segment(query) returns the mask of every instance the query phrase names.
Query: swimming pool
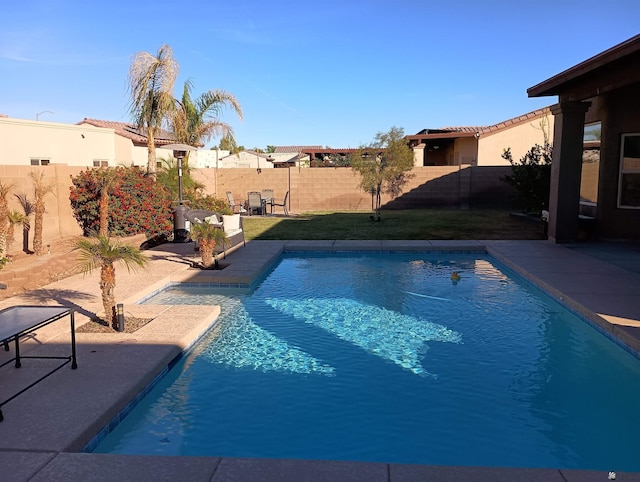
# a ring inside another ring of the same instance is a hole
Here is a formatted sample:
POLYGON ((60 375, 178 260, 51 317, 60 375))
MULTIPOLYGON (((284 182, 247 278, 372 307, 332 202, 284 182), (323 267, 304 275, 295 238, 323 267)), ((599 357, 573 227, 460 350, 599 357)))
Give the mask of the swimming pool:
POLYGON ((637 440, 640 361, 596 330, 485 255, 359 254, 286 256, 255 290, 248 292, 172 287, 147 302, 166 304, 222 304, 223 311, 218 328, 185 357, 99 446, 95 452, 179 455, 202 455, 354 460, 451 465, 546 467, 639 471, 637 440))

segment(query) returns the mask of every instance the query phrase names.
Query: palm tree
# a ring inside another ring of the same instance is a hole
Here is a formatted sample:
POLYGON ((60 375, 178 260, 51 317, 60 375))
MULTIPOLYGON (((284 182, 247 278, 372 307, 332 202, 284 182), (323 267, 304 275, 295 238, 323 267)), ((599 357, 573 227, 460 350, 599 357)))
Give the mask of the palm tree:
POLYGON ((199 250, 201 255, 203 268, 208 269, 215 263, 217 266, 217 260, 214 260, 214 255, 217 244, 223 248, 228 244, 228 238, 223 230, 211 224, 205 222, 203 223, 196 223, 192 224, 190 234, 192 238, 200 245, 199 250))
POLYGON ((44 181, 44 171, 36 172, 32 171, 29 174, 32 179, 34 187, 34 197, 35 195, 34 209, 35 216, 34 223, 34 236, 33 245, 34 253, 38 256, 44 255, 43 242, 43 220, 46 209, 44 201, 45 196, 50 193, 53 193, 53 185, 46 184, 44 181))
POLYGON ((28 217, 22 213, 15 210, 10 210, 7 217, 8 221, 8 227, 6 237, 6 241, 7 251, 12 244, 15 238, 15 225, 25 225, 25 223, 28 223, 28 217))
MULTIPOLYGON (((157 174, 157 182, 170 192, 171 198, 174 200, 178 199, 179 181, 178 164, 176 159, 171 156, 168 158, 160 158, 162 167, 157 174)), ((187 199, 192 203, 206 187, 203 183, 197 181, 191 176, 192 168, 189 166, 188 159, 185 159, 182 164, 182 181, 183 197, 187 199)))
POLYGON ((0 181, 0 257, 5 257, 7 248, 7 238, 8 230, 10 225, 8 215, 9 215, 8 202, 7 197, 14 188, 13 184, 5 184, 0 181))
POLYGON ((201 147, 213 137, 220 136, 224 138, 233 138, 233 130, 230 125, 219 119, 223 108, 230 108, 235 111, 239 118, 243 119, 242 109, 235 96, 223 90, 209 90, 195 99, 191 98, 192 81, 185 82, 181 101, 177 101, 177 107, 171 114, 171 125, 176 142, 182 143, 196 147, 201 147))
POLYGON ((144 130, 147 138, 148 156, 147 174, 155 180, 156 165, 155 136, 161 129, 164 124, 168 114, 174 107, 173 89, 179 70, 179 65, 173 57, 173 52, 170 46, 162 45, 155 56, 147 52, 139 52, 135 55, 129 70, 128 81, 131 94, 130 112, 134 118, 137 127, 144 130))
POLYGON ((98 236, 91 238, 78 238, 75 242, 74 250, 78 250, 78 267, 80 271, 86 274, 91 272, 95 269, 100 268, 100 287, 102 295, 102 301, 106 320, 113 328, 117 330, 117 317, 115 297, 116 277, 115 264, 120 262, 126 266, 129 272, 146 266, 149 261, 139 248, 133 246, 116 243, 112 243, 108 237, 98 236))
POLYGON ((109 194, 117 182, 116 172, 115 169, 101 168, 95 171, 96 189, 100 192, 99 207, 99 235, 103 237, 108 237, 109 205, 109 194))
POLYGON ((30 217, 34 212, 35 208, 34 203, 29 200, 25 192, 15 194, 23 210, 25 220, 22 224, 23 228, 23 251, 28 254, 29 250, 29 234, 31 226, 30 225, 30 217))

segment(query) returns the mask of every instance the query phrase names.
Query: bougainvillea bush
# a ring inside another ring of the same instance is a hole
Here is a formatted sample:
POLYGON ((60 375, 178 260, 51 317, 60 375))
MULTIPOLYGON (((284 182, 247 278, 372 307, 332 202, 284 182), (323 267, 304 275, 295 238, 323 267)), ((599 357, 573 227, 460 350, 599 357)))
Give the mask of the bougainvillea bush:
MULTIPOLYGON (((144 171, 135 166, 115 168, 115 180, 109 190, 109 236, 129 236, 144 233, 148 238, 167 237, 171 235, 173 228, 173 211, 169 194, 162 186, 146 176, 144 171)), ((98 179, 93 169, 88 169, 73 177, 70 192, 70 199, 75 218, 82 228, 85 236, 99 231, 99 207, 100 191, 98 179)))

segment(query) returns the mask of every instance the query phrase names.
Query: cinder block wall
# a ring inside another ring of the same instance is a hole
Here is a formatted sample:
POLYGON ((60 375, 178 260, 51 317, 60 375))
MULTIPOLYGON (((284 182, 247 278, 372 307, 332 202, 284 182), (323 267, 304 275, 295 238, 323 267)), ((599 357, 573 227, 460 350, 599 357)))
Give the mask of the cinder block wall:
MULTIPOLYGON (((208 192, 226 198, 226 191, 231 191, 236 202, 245 201, 249 191, 260 191, 264 189, 273 189, 276 198, 282 199, 286 192, 290 190, 290 208, 292 212, 335 210, 371 210, 371 196, 360 189, 360 175, 348 168, 311 168, 263 169, 260 174, 254 169, 200 169, 193 175, 208 187, 208 192)), ((489 204, 504 204, 509 198, 512 189, 500 179, 511 172, 511 168, 502 166, 490 167, 472 167, 430 166, 413 168, 402 194, 395 200, 383 194, 382 202, 384 207, 392 209, 404 209, 446 206, 489 204)))
MULTIPOLYGON (((207 192, 226 199, 226 192, 231 190, 237 203, 246 201, 248 191, 260 191, 268 188, 273 189, 276 198, 281 199, 290 191, 290 209, 294 214, 310 211, 361 210, 366 211, 371 209, 371 195, 359 189, 360 176, 349 168, 309 168, 263 169, 260 174, 254 169, 209 169, 193 170, 193 177, 204 184, 207 192)), ((509 199, 511 188, 499 179, 510 172, 510 167, 471 167, 463 168, 443 166, 414 168, 401 196, 394 200, 385 195, 382 199, 383 206, 390 209, 405 209, 444 206, 454 207, 486 204, 502 204, 509 199)), ((43 241, 45 245, 54 240, 83 234, 73 215, 69 200, 71 178, 86 168, 61 165, 40 166, 0 166, 0 182, 13 186, 12 193, 8 196, 9 208, 23 212, 15 194, 26 193, 29 199, 33 200, 33 183, 29 172, 45 172, 44 181, 54 186, 54 192, 45 196, 46 210, 43 231, 43 241)), ((9 252, 15 252, 22 249, 22 231, 17 227, 14 240, 9 252)), ((32 247, 33 229, 28 246, 32 247)), ((280 207, 275 212, 282 212, 280 207)))

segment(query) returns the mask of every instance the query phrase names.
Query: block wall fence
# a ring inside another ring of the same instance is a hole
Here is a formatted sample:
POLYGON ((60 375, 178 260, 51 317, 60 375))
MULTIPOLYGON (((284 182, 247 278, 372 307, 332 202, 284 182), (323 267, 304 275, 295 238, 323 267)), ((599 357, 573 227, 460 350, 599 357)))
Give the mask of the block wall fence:
MULTIPOLYGON (((360 176, 349 168, 307 168, 263 169, 260 174, 254 169, 209 169, 192 170, 193 177, 204 184, 207 193, 226 199, 226 192, 231 190, 237 202, 245 201, 248 192, 271 188, 278 199, 284 198, 286 192, 290 191, 290 211, 295 214, 310 211, 360 210, 365 211, 371 210, 371 196, 359 188, 360 176)), ((383 207, 390 209, 403 209, 437 207, 451 207, 460 208, 489 205, 503 206, 510 201, 512 192, 510 187, 499 178, 512 172, 510 167, 469 167, 463 168, 447 167, 417 167, 410 172, 410 178, 397 200, 383 195, 383 207)), ((71 178, 87 168, 63 165, 35 166, 17 166, 5 165, 0 167, 0 182, 13 186, 12 193, 8 196, 9 208, 23 212, 14 194, 23 193, 33 201, 33 185, 29 172, 45 171, 44 181, 54 186, 53 193, 46 196, 45 201, 47 210, 44 218, 43 237, 44 244, 63 238, 80 235, 82 231, 73 216, 69 200, 71 178)), ((9 253, 22 250, 23 241, 19 227, 9 253)), ((276 207, 276 213, 282 213, 282 208, 276 207)), ((32 238, 28 245, 32 248, 32 238)))

